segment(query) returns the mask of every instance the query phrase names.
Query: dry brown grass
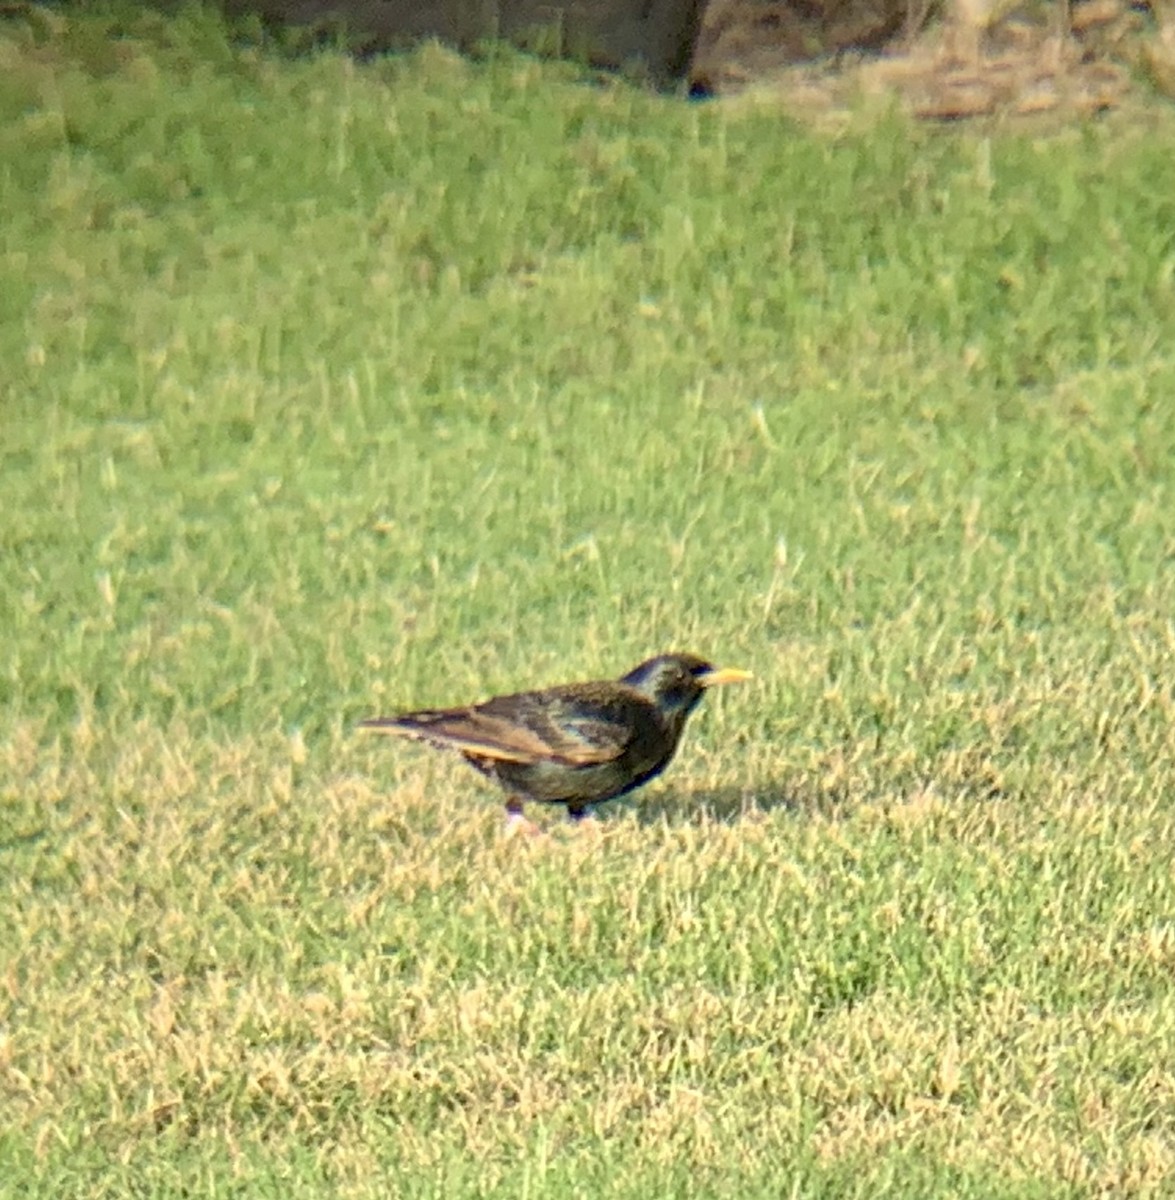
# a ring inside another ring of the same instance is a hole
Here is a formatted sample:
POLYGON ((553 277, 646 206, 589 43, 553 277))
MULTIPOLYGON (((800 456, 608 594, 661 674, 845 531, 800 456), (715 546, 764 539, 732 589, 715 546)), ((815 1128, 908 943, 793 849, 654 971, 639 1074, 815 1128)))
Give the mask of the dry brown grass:
POLYGON ((957 0, 929 22, 903 5, 834 6, 801 12, 791 5, 736 2, 712 5, 694 72, 721 93, 751 88, 776 93, 789 114, 824 119, 859 105, 862 98, 893 102, 917 117, 944 121, 983 117, 1039 119, 1043 114, 1064 120, 1086 117, 1141 100, 1148 92, 1135 82, 1140 73, 1160 95, 1175 95, 1168 77, 1173 74, 1169 10, 1157 4, 1150 18, 1123 0, 1088 0, 1073 7, 975 4, 957 0))
POLYGON ((5 776, 28 779, 22 802, 44 819, 33 872, 11 880, 7 906, 20 950, 8 959, 2 1006, 3 1120, 48 1163, 88 1142, 131 1165, 154 1145, 319 1144, 332 1176, 358 1196, 371 1165, 370 1121, 392 1121, 401 1169, 427 1175, 457 1152, 488 1164, 534 1155, 536 1129, 558 1146, 619 1140, 648 1167, 730 1172, 732 1145, 745 1147, 747 1169, 804 1141, 829 1167, 898 1152, 1026 1183, 1044 1177, 1098 1194, 1157 1195, 1175 1167, 1172 998, 1159 984, 1175 967, 1175 933, 1161 915, 1173 897, 1164 848, 1175 835, 1170 816, 1154 805, 1123 808, 1069 794, 958 805, 936 791, 857 808, 851 817, 765 813, 758 820, 612 821, 587 834, 559 825, 538 841, 505 838, 495 804, 472 805, 467 774, 408 754, 404 781, 383 795, 357 775, 295 777, 289 748, 277 742, 206 742, 141 726, 130 739, 91 734, 67 754, 31 756, 35 730, 17 730, 6 748, 5 776))

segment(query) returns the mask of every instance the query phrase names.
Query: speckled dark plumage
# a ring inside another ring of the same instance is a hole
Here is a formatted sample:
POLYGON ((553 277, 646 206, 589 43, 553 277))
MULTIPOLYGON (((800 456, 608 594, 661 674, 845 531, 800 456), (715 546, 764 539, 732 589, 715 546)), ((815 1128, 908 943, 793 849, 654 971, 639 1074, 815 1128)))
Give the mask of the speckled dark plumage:
POLYGON ((691 654, 666 654, 645 661, 618 680, 583 682, 496 697, 480 704, 449 709, 426 710, 362 721, 362 727, 419 740, 460 753, 479 771, 498 782, 506 792, 509 812, 521 813, 525 801, 565 805, 572 817, 580 817, 591 806, 625 794, 659 774, 673 758, 688 716, 708 687, 750 678, 746 671, 718 668, 691 654))

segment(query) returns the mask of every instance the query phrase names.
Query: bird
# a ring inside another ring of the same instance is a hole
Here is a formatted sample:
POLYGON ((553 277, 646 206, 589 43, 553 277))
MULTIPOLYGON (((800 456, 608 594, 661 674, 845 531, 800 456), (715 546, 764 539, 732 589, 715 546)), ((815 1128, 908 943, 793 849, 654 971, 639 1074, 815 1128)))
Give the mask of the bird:
POLYGON ((413 739, 456 752, 505 791, 508 821, 525 823, 523 804, 563 805, 572 820, 582 819, 598 804, 625 795, 659 775, 673 758, 687 719, 708 688, 752 679, 750 671, 719 667, 691 653, 667 653, 647 659, 618 679, 579 682, 494 697, 479 704, 443 709, 427 709, 360 721, 361 728, 413 739))

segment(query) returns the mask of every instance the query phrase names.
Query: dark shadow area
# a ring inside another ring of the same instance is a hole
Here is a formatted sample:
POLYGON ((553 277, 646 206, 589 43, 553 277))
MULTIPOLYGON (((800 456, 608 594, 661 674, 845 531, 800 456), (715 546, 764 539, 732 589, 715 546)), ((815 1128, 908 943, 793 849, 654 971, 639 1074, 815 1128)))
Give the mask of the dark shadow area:
POLYGON ((830 818, 846 817, 862 805, 900 806, 927 793, 937 794, 953 803, 979 805, 1008 797, 999 773, 979 762, 974 769, 943 780, 924 774, 845 780, 832 786, 798 772, 791 777, 744 786, 691 790, 666 787, 600 806, 597 814, 606 821, 610 812, 632 811, 643 826, 663 822, 675 825, 714 821, 730 824, 755 821, 781 810, 801 820, 815 816, 830 818))
MULTIPOLYGON (((708 0, 595 0, 591 3, 552 3, 542 0, 203 0, 204 7, 223 18, 231 43, 264 46, 267 51, 294 57, 326 48, 341 50, 361 61, 386 53, 408 51, 426 41, 437 41, 475 59, 492 56, 495 46, 504 45, 541 57, 561 59, 668 91, 685 86, 702 28, 708 0)), ((177 18, 192 15, 188 0, 139 0, 132 6, 110 9, 104 18, 108 34, 113 37, 136 23, 136 10, 177 18)), ((0 0, 0 20, 23 19, 42 25, 40 10, 85 11, 85 0, 0 0)))
MULTIPOLYGON (((798 817, 818 812, 828 814, 843 811, 848 799, 828 794, 818 795, 800 781, 768 781, 757 785, 690 790, 660 789, 655 793, 620 802, 632 810, 642 826, 665 822, 672 825, 714 821, 729 824, 755 820, 781 810, 798 817)), ((607 820, 608 806, 601 806, 600 815, 607 820)), ((624 811, 619 804, 614 811, 624 811)))
MULTIPOLYGON (((234 33, 253 41, 261 32, 265 41, 295 53, 325 45, 342 48, 360 58, 407 49, 432 38, 465 53, 478 53, 498 41, 541 56, 565 59, 642 79, 661 89, 672 89, 688 76, 702 27, 707 0, 595 0, 591 3, 552 3, 546 0, 204 0, 225 17, 234 33)), ((168 15, 181 11, 185 0, 143 0, 142 7, 168 15)), ((79 0, 59 0, 58 8, 83 7, 79 0)))

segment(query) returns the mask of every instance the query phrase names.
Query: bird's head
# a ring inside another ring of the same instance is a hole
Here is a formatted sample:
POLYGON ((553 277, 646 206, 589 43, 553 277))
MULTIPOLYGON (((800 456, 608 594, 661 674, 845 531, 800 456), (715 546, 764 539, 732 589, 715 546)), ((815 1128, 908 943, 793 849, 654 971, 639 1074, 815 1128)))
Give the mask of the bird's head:
POLYGON ((711 687, 748 680, 752 677, 749 672, 734 668, 718 668, 700 657, 689 654, 668 654, 652 658, 640 664, 623 677, 621 681, 648 697, 670 721, 676 722, 683 721, 700 700, 705 690, 711 687))

